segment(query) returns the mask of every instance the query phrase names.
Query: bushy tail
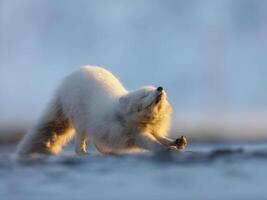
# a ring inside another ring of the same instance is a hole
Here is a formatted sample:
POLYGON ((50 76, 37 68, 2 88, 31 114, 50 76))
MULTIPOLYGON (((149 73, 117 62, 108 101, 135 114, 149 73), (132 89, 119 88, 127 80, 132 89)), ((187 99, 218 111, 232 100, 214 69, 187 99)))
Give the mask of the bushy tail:
POLYGON ((19 144, 17 148, 17 156, 25 156, 36 153, 49 154, 58 154, 61 150, 62 146, 66 144, 74 135, 74 130, 71 122, 63 110, 62 106, 58 98, 54 98, 48 106, 44 114, 35 126, 27 133, 19 144))

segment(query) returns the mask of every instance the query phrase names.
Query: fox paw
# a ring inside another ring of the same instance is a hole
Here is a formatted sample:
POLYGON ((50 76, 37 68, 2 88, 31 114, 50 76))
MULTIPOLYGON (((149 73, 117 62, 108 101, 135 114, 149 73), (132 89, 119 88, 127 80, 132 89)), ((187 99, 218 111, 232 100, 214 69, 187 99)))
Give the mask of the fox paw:
POLYGON ((181 150, 186 148, 188 143, 186 137, 185 136, 181 136, 181 137, 175 140, 175 144, 176 148, 181 150))

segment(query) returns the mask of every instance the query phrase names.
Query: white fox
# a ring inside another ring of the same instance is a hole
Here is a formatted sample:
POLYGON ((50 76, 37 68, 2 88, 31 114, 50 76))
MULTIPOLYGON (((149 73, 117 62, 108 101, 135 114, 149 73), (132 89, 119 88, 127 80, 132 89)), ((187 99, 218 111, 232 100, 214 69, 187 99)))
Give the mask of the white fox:
POLYGON ((90 141, 101 153, 118 153, 132 151, 137 149, 158 150, 168 147, 172 147, 182 149, 187 145, 186 138, 182 136, 180 139, 174 140, 167 138, 172 109, 168 102, 166 93, 162 87, 156 87, 148 86, 131 92, 127 91, 117 78, 111 73, 103 68, 91 66, 85 66, 66 77, 56 92, 54 97, 39 120, 24 137, 18 146, 17 151, 17 156, 25 156, 36 153, 53 154, 58 154, 66 143, 75 135, 75 150, 77 154, 86 154, 87 150, 87 145, 90 141))

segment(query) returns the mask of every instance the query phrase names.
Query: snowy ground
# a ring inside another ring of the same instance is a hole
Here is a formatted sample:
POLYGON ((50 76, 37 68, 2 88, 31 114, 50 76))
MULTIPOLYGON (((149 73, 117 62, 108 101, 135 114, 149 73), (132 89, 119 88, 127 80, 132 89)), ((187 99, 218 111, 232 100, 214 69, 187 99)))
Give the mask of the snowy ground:
POLYGON ((22 200, 41 199, 132 199, 206 199, 204 200, 213 199, 267 199, 266 186, 267 182, 266 178, 267 150, 267 144, 246 145, 242 144, 230 144, 218 145, 202 144, 200 145, 191 145, 186 152, 180 154, 174 153, 162 152, 153 154, 147 153, 142 154, 103 156, 95 154, 87 157, 76 157, 70 154, 68 150, 58 157, 50 157, 45 160, 19 163, 14 161, 10 152, 14 152, 14 146, 0 146, 0 192, 1 200, 7 200, 18 199, 22 200))

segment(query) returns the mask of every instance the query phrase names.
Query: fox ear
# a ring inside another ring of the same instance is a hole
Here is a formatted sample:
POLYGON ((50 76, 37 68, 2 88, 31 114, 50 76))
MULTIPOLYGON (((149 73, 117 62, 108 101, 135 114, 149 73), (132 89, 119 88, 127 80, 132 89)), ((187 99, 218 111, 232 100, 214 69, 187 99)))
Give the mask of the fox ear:
POLYGON ((126 106, 128 104, 129 100, 127 97, 124 96, 119 98, 119 103, 124 106, 126 106))

